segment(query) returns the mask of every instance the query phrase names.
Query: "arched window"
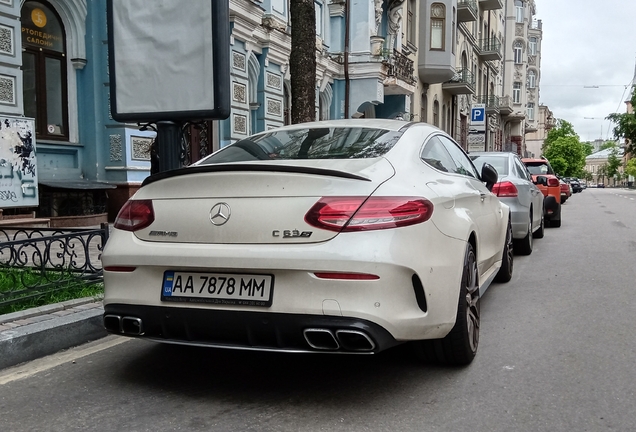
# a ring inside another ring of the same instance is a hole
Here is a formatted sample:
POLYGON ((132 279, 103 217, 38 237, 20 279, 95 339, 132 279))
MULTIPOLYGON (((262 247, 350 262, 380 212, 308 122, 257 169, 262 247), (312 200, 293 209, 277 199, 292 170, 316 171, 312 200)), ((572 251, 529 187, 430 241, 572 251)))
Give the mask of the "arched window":
POLYGON ((48 3, 37 1, 26 1, 21 10, 22 43, 23 49, 22 58, 24 111, 25 116, 35 118, 36 136, 40 139, 69 140, 66 52, 66 41, 64 29, 58 15, 48 3))
POLYGON ((439 121, 439 102, 436 100, 435 99, 433 106, 433 122, 434 126, 438 127, 440 126, 439 121))
POLYGON ((444 50, 445 30, 446 12, 445 5, 441 3, 433 3, 431 6, 431 17, 430 50, 444 50))

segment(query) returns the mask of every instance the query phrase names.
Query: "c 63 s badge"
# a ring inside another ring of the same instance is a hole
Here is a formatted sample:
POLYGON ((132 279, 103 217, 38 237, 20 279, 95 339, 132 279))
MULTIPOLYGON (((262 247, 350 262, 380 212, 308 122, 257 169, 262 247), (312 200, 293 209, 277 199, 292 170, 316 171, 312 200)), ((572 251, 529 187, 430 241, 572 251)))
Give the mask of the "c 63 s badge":
POLYGON ((285 230, 281 231, 279 230, 275 230, 271 233, 273 237, 292 238, 308 238, 312 235, 313 231, 303 231, 301 232, 297 230, 285 230))

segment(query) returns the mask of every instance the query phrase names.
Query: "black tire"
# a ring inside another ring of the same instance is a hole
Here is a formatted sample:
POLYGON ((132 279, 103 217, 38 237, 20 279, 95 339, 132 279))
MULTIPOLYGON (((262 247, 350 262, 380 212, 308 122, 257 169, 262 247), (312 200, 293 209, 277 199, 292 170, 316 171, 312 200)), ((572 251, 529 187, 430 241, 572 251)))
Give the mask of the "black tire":
POLYGON ((468 243, 466 249, 455 325, 448 335, 441 339, 414 341, 413 346, 419 359, 425 362, 457 366, 467 365, 471 363, 477 352, 479 341, 480 315, 480 303, 478 277, 478 273, 475 253, 472 245, 468 243))
POLYGON ((531 255, 533 248, 533 244, 532 221, 532 214, 530 214, 530 219, 526 236, 522 239, 515 241, 514 248, 514 252, 519 255, 531 255))
POLYGON ((512 239, 512 232, 511 223, 509 218, 507 231, 506 234, 502 257, 502 265, 494 279, 495 282, 507 282, 511 280, 513 271, 514 255, 514 251, 512 239))
POLYGON ((540 239, 544 237, 545 229, 545 220, 544 211, 542 211, 542 215, 539 229, 534 232, 533 237, 537 239, 540 239))

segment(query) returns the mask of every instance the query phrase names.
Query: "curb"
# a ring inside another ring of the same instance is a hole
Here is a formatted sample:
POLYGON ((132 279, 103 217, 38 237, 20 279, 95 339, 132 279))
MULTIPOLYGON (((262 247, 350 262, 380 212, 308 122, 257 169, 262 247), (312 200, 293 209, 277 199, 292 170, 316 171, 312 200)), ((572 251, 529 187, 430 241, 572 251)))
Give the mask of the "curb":
POLYGON ((102 320, 103 310, 101 301, 96 302, 94 298, 89 298, 70 301, 0 316, 0 369, 2 369, 45 356, 107 336, 102 320))

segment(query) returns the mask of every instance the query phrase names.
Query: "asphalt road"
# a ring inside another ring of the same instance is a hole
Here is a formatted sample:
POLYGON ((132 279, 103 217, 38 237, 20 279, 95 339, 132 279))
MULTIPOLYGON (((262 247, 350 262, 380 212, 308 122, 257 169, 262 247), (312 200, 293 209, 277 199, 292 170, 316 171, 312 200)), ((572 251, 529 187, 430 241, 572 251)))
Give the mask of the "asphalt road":
POLYGON ((417 364, 407 349, 398 348, 374 357, 261 354, 159 345, 112 336, 97 342, 0 372, 0 431, 14 431, 430 431, 633 431, 636 427, 636 339, 632 333, 636 314, 634 259, 636 255, 636 192, 613 189, 588 189, 572 197, 563 207, 563 227, 547 229, 545 238, 535 242, 535 250, 530 257, 516 257, 512 282, 492 285, 482 300, 481 344, 475 361, 467 368, 444 368, 417 364))

